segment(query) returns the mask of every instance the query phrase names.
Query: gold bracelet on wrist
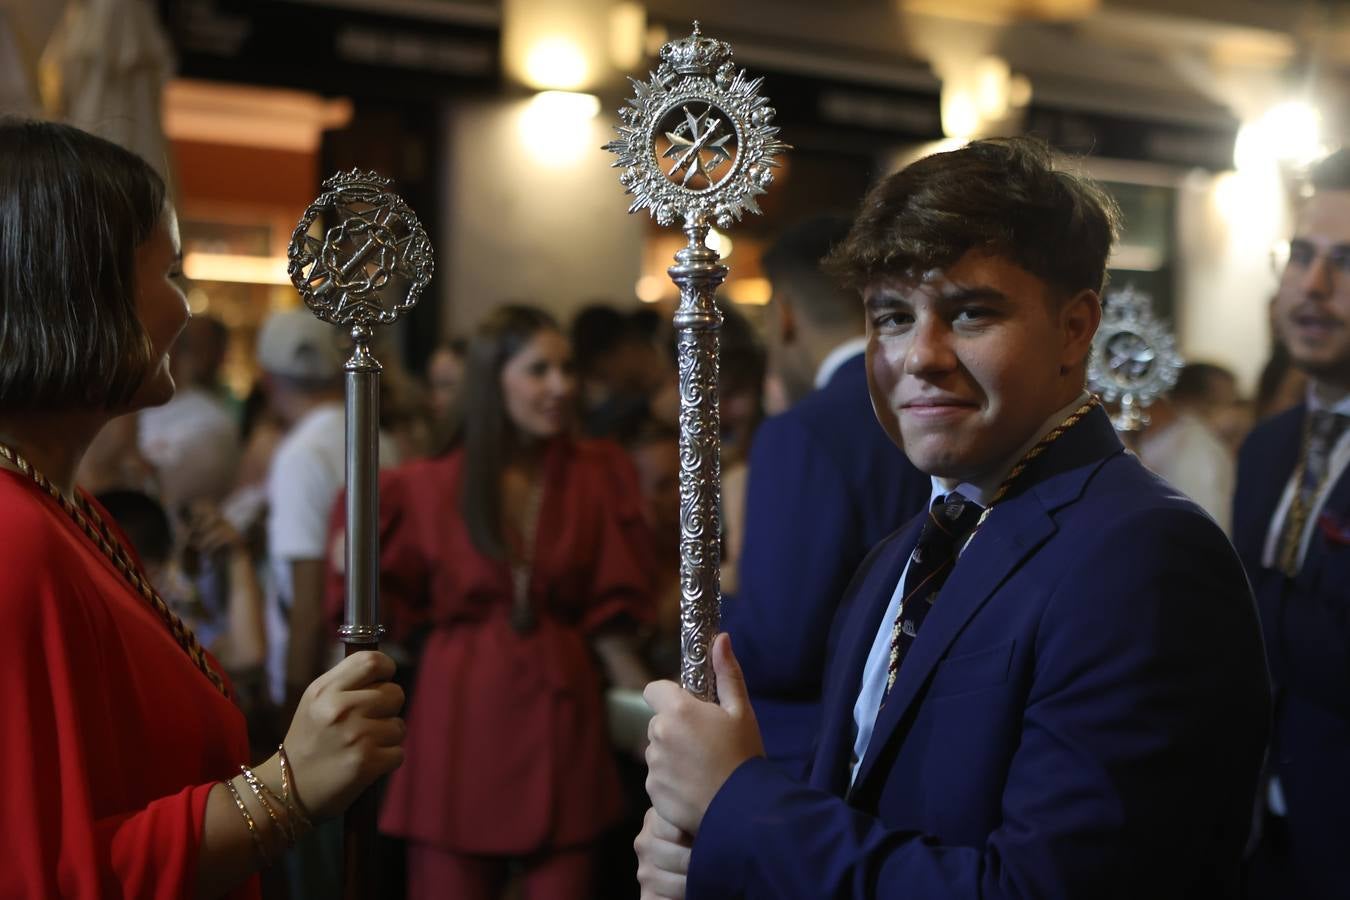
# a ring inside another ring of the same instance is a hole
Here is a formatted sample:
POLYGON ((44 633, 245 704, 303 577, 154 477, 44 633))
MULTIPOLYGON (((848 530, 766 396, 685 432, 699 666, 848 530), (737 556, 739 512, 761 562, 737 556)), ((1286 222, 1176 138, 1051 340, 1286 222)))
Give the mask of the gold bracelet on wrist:
POLYGON ((259 833, 255 822, 243 801, 237 789, 233 783, 233 778, 224 782, 232 797, 233 801, 243 818, 248 828, 249 833, 261 861, 264 866, 270 865, 271 859, 259 833))
POLYGON ((280 799, 288 814, 293 817, 298 824, 307 830, 313 827, 310 817, 300 800, 293 792, 290 774, 290 763, 283 743, 278 746, 278 754, 282 791, 280 799))
POLYGON ((270 801, 269 796, 275 798, 275 794, 246 766, 240 765, 241 774, 268 816, 285 841, 288 848, 294 846, 296 839, 296 834, 289 820, 289 813, 284 820, 280 817, 270 801))

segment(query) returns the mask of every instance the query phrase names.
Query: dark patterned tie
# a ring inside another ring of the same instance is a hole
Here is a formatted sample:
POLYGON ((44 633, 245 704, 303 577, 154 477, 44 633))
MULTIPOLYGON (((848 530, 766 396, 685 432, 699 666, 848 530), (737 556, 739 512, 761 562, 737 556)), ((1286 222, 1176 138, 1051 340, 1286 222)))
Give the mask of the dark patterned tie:
POLYGON ((946 497, 935 500, 910 559, 904 582, 901 605, 893 626, 885 698, 889 693, 896 679, 898 671, 940 589, 954 566, 963 543, 976 526, 984 508, 954 492, 946 497))
POLYGON ((1325 411, 1316 411, 1309 414, 1295 492, 1281 529, 1280 546, 1280 567, 1290 579, 1297 576, 1301 563, 1299 558, 1303 535, 1308 517, 1329 475, 1330 461, 1334 448, 1350 425, 1350 415, 1325 411))

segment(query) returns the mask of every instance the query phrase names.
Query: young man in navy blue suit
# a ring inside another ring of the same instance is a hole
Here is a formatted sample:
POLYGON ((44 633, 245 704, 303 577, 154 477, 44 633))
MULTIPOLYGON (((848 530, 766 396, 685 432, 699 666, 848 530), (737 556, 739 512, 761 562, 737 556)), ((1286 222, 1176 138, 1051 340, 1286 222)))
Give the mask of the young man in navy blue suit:
POLYGON ((879 426, 868 393, 864 360, 865 324, 858 298, 821 269, 821 262, 847 235, 850 222, 842 217, 820 217, 797 224, 783 233, 765 254, 762 265, 772 284, 770 351, 772 364, 795 404, 759 425, 749 459, 745 535, 736 593, 724 602, 722 627, 734 640, 768 758, 799 779, 807 777, 820 726, 821 694, 830 627, 850 578, 870 549, 926 506, 930 479, 916 470, 879 426))
POLYGON ((767 763, 731 645, 720 635, 713 650, 720 702, 703 704, 668 682, 652 684, 648 790, 654 806, 636 843, 644 898, 695 898, 1197 898, 1235 897, 1269 716, 1269 690, 1255 608, 1240 563, 1217 524, 1128 455, 1083 382, 1116 220, 1109 200, 1086 182, 1053 169, 1048 152, 1032 141, 998 139, 926 158, 884 181, 869 197, 832 266, 861 291, 868 314, 868 384, 881 423, 919 469, 933 476, 934 505, 928 515, 880 544, 857 571, 827 679, 821 742, 808 785, 767 763))
POLYGON ((1350 629, 1350 349, 1350 151, 1342 150, 1321 163, 1312 173, 1313 196, 1303 204, 1273 310, 1277 336, 1310 383, 1306 402, 1257 426, 1241 449, 1234 514, 1234 538, 1256 592, 1275 689, 1275 714, 1261 840, 1253 862, 1253 898, 1320 900, 1350 895, 1350 629))

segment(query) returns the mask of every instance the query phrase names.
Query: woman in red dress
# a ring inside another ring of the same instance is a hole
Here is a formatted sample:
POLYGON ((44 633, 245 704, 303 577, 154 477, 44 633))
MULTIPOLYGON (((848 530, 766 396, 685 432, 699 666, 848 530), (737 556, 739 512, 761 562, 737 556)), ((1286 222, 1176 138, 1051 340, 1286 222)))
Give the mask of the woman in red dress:
POLYGON ((194 898, 257 896, 256 871, 308 827, 309 817, 337 814, 369 783, 401 761, 401 691, 389 682, 393 662, 376 652, 354 655, 310 685, 279 753, 242 775, 248 752, 243 720, 220 670, 144 578, 139 562, 98 506, 74 484, 81 457, 101 428, 116 416, 169 400, 174 390, 166 355, 189 315, 177 278, 180 253, 175 220, 162 181, 138 156, 65 125, 0 119, 0 581, 0 847, 0 898, 194 898))
POLYGON ((512 860, 521 862, 526 900, 591 898, 591 844, 621 813, 620 790, 606 730, 599 663, 612 683, 640 688, 648 678, 625 633, 649 617, 652 540, 644 522, 635 471, 620 447, 604 442, 575 440, 570 434, 575 389, 569 345, 549 315, 528 307, 505 307, 491 315, 470 344, 457 439, 445 456, 408 465, 382 478, 382 592, 394 607, 419 611, 430 626, 408 715, 407 761, 390 784, 380 823, 383 831, 407 839, 409 897, 493 898, 499 895, 512 860))

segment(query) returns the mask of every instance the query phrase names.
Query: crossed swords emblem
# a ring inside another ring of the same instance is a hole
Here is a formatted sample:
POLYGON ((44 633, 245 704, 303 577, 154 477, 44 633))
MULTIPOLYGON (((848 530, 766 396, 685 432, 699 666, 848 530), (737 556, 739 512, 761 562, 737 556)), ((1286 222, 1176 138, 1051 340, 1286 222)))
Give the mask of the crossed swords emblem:
POLYGON ((676 160, 669 173, 672 180, 684 172, 680 184, 684 186, 701 174, 710 184, 714 181, 712 173, 722 165, 731 161, 734 156, 725 146, 736 136, 732 133, 717 136, 725 123, 724 119, 713 116, 714 107, 709 103, 701 114, 696 117, 687 106, 682 108, 685 118, 674 130, 664 133, 671 144, 662 156, 676 160), (710 155, 705 159, 705 153, 710 155))

